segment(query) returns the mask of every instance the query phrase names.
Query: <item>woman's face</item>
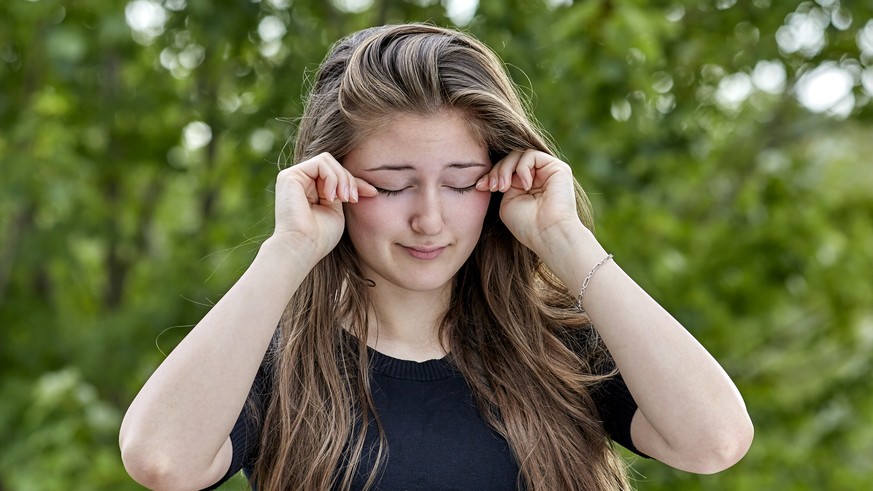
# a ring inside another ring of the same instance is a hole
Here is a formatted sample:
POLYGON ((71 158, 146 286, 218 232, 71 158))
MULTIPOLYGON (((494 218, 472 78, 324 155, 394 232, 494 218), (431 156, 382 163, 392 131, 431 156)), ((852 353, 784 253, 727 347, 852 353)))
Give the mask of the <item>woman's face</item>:
POLYGON ((378 195, 345 207, 346 228, 361 264, 365 277, 373 280, 377 286, 424 292, 448 288, 454 276, 471 254, 480 236, 491 193, 478 191, 474 187, 477 180, 492 168, 487 148, 471 131, 466 122, 458 113, 448 111, 432 116, 398 115, 379 131, 365 139, 344 158, 342 163, 353 175, 370 183, 381 191, 378 195))

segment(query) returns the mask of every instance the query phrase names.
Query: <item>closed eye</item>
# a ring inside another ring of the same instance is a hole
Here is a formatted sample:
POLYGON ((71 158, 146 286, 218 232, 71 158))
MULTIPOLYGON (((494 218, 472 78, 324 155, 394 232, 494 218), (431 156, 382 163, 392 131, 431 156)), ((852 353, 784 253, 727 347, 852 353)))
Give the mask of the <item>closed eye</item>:
MULTIPOLYGON (((391 190, 377 187, 374 186, 379 193, 387 197, 395 196, 409 188, 403 188, 395 190, 391 190)), ((474 184, 466 187, 459 188, 457 187, 447 186, 447 188, 457 193, 462 194, 469 192, 475 189, 475 182, 474 184)))
POLYGON ((461 188, 453 187, 448 187, 452 190, 460 194, 462 194, 466 193, 475 189, 475 182, 474 184, 466 187, 461 188))
POLYGON ((403 188, 396 190, 390 190, 377 187, 374 186, 377 191, 381 194, 387 197, 394 196, 398 195, 400 193, 406 189, 407 188, 403 188))

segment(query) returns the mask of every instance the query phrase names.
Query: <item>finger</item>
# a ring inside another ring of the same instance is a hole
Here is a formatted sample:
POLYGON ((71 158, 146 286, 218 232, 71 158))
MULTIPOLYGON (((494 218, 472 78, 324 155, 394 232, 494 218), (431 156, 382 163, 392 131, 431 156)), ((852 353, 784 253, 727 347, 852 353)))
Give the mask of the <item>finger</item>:
POLYGON ((318 193, 313 179, 304 172, 301 173, 301 169, 296 166, 292 166, 282 170, 277 174, 275 188, 276 197, 279 199, 286 197, 293 187, 299 187, 308 201, 312 203, 318 202, 318 193))
POLYGON ((498 164, 495 164, 490 170, 478 179, 475 185, 475 189, 482 191, 491 191, 490 179, 492 175, 498 164))
POLYGON ((339 198, 343 202, 358 202, 360 196, 370 197, 378 195, 378 190, 367 182, 355 176, 330 154, 326 152, 316 157, 320 162, 318 168, 318 177, 324 180, 324 197, 330 201, 334 201, 335 198, 339 198))
POLYGON ((357 202, 359 197, 374 197, 378 195, 378 190, 372 185, 366 181, 362 179, 354 177, 351 182, 353 182, 352 187, 354 198, 353 202, 357 202))
POLYGON ((489 191, 493 192, 508 188, 504 183, 509 181, 509 177, 511 177, 511 170, 522 153, 514 150, 494 165, 489 172, 477 181, 476 185, 476 189, 482 191, 489 191), (504 168, 510 168, 509 176, 502 174, 504 168), (505 182, 501 183, 501 176, 505 182))
POLYGON ((349 172, 343 168, 338 169, 332 169, 336 172, 337 182, 336 193, 341 202, 348 202, 351 197, 351 182, 353 178, 349 172))
POLYGON ((534 150, 527 150, 521 157, 515 169, 515 173, 522 188, 526 191, 528 191, 532 188, 538 163, 543 159, 540 158, 548 155, 534 150))
POLYGON ((314 158, 317 169, 317 179, 321 181, 320 196, 328 201, 333 202, 338 198, 342 201, 348 201, 350 194, 350 181, 352 178, 346 169, 330 154, 326 152, 314 158))
POLYGON ((496 183, 498 191, 505 192, 512 186, 512 178, 519 164, 526 154, 526 152, 514 150, 501 161, 496 172, 497 181, 496 183))
POLYGON ((318 165, 318 186, 320 198, 332 202, 336 199, 337 193, 337 187, 338 179, 335 172, 326 165, 318 165))
POLYGON ((572 177, 572 171, 568 164, 551 154, 539 151, 531 151, 529 155, 525 157, 523 166, 529 167, 530 177, 530 186, 541 186, 555 174, 563 172, 567 172, 572 177))
POLYGON ((489 180, 490 172, 484 175, 477 181, 475 185, 475 189, 479 191, 489 191, 489 180))
POLYGON ((312 203, 316 203, 320 200, 333 201, 336 195, 337 178, 332 167, 340 168, 339 164, 333 158, 329 153, 323 153, 299 163, 290 168, 304 176, 301 182, 307 190, 314 189, 315 198, 307 192, 307 196, 312 203))

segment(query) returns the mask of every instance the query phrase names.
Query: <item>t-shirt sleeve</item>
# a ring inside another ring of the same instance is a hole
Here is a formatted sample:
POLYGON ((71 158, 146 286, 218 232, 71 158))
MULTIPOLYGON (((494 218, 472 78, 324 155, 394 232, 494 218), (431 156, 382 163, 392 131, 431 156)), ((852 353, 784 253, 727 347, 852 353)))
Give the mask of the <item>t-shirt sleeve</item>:
MULTIPOLYGON (((593 388, 591 395, 597 411, 608 437, 613 441, 641 456, 649 458, 636 448, 631 438, 631 423, 638 406, 619 372, 612 376, 603 380, 593 388)), ((594 328, 589 326, 588 328, 576 330, 565 334, 565 341, 568 345, 578 356, 587 358, 590 354, 590 350, 599 350, 604 349, 594 328)), ((595 371, 597 375, 606 375, 613 371, 615 365, 610 356, 609 359, 596 364, 595 371)))
POLYGON ((212 490, 217 488, 237 474, 241 469, 252 469, 258 453, 260 434, 257 418, 252 412, 252 403, 259 407, 262 413, 265 406, 268 387, 268 379, 263 365, 257 373, 250 390, 249 400, 245 404, 232 429, 230 435, 233 453, 230 465, 224 476, 216 483, 205 489, 212 490))
POLYGON ((637 404, 627 387, 620 373, 618 373, 599 384, 592 393, 592 397, 607 434, 612 440, 640 456, 649 457, 637 449, 633 443, 630 430, 633 417, 637 409, 637 404))

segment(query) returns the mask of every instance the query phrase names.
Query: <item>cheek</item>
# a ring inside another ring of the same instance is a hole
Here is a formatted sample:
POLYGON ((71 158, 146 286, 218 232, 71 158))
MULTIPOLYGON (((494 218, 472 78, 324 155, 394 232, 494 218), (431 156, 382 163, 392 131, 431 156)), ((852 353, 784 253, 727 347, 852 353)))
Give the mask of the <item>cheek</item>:
POLYGON ((481 230, 491 199, 491 192, 485 192, 473 191, 471 195, 464 195, 461 199, 454 203, 455 209, 451 211, 453 216, 463 217, 463 226, 469 230, 481 230))
POLYGON ((366 198, 358 203, 350 205, 348 204, 344 205, 344 212, 346 229, 353 244, 359 244, 373 237, 382 235, 386 230, 386 226, 389 222, 390 210, 386 210, 384 205, 380 204, 378 200, 371 200, 366 198))

